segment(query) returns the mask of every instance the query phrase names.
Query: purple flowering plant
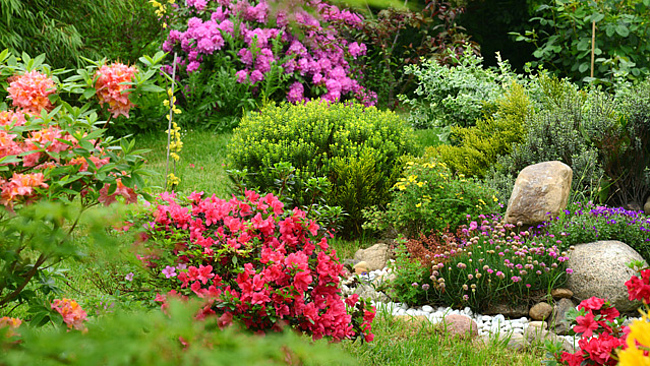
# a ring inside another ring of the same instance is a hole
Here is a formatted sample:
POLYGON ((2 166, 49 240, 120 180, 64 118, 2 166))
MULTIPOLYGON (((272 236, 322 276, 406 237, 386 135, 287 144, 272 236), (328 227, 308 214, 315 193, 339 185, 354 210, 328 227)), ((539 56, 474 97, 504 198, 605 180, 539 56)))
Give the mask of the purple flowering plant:
POLYGON ((569 204, 559 215, 546 222, 530 229, 534 236, 542 236, 555 242, 564 249, 576 244, 587 243, 603 240, 616 240, 624 242, 636 250, 646 261, 650 260, 650 219, 641 211, 628 210, 621 207, 609 207, 595 204, 590 201, 586 203, 577 202, 569 204))
MULTIPOLYGON (((162 46, 164 51, 178 54, 179 77, 186 85, 183 96, 188 100, 200 100, 198 94, 203 96, 214 95, 211 102, 201 104, 203 115, 211 112, 210 108, 220 111, 232 108, 229 103, 218 101, 233 94, 239 99, 237 108, 251 109, 253 103, 241 104, 252 97, 258 106, 273 100, 285 100, 295 103, 318 98, 329 101, 338 101, 351 98, 358 100, 367 106, 376 102, 376 93, 367 90, 360 84, 361 74, 354 64, 355 60, 366 52, 366 45, 343 36, 353 34, 344 30, 360 28, 363 18, 358 14, 315 0, 298 5, 281 5, 262 0, 190 0, 173 4, 162 18, 168 25, 169 32, 162 46)), ((168 65, 166 71, 171 72, 172 66, 168 65)))

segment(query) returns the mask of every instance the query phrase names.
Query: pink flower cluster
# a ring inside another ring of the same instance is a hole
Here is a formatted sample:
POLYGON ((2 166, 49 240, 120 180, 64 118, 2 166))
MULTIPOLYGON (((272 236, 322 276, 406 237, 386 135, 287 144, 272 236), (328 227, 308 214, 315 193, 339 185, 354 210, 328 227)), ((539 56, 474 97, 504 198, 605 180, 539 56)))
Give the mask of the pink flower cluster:
POLYGON ((153 213, 153 222, 145 225, 148 239, 144 244, 148 252, 141 256, 155 278, 159 278, 163 286, 173 288, 165 295, 158 295, 157 300, 165 303, 168 296, 195 296, 205 299, 206 305, 198 317, 218 316, 220 326, 226 326, 236 320, 255 331, 279 330, 285 324, 312 335, 315 339, 326 337, 336 340, 361 336, 368 341, 372 340, 371 325, 375 310, 354 296, 344 300, 338 287, 343 266, 339 262, 334 251, 329 249, 326 238, 319 234, 319 225, 305 217, 305 213, 297 209, 285 213, 283 203, 271 194, 262 197, 253 191, 246 191, 243 199, 222 200, 214 196, 203 198, 201 193, 190 194, 191 207, 184 207, 178 204, 174 195, 162 194, 160 203, 153 213), (173 254, 170 264, 168 254, 173 254))
POLYGON ((304 4, 315 11, 309 12, 300 8, 290 12, 281 9, 275 14, 276 28, 265 27, 270 14, 268 3, 264 0, 252 3, 246 0, 195 0, 186 2, 188 8, 195 15, 181 25, 185 30, 171 30, 163 46, 163 51, 170 52, 175 49, 183 54, 181 61, 189 74, 199 70, 206 56, 225 51, 231 44, 234 49, 227 49, 237 54, 238 58, 233 61, 239 70, 236 74, 238 82, 256 86, 268 76, 273 64, 281 66, 286 74, 290 75, 288 83, 287 100, 295 103, 319 96, 327 101, 339 101, 345 95, 350 94, 368 106, 376 102, 376 93, 367 90, 358 83, 360 73, 354 71, 348 60, 355 59, 367 51, 364 43, 350 42, 342 36, 341 30, 346 28, 359 28, 363 20, 359 15, 316 0, 304 4), (291 33, 290 23, 306 36, 302 40, 291 33), (280 42, 279 53, 273 44, 277 38, 280 42), (234 39, 232 44, 225 43, 224 37, 234 39), (311 14, 316 13, 317 18, 311 14))
POLYGON ((63 300, 56 299, 51 303, 51 308, 55 310, 62 316, 64 321, 70 329, 84 330, 85 328, 84 322, 87 318, 87 314, 76 301, 63 298, 63 300))
POLYGON ((103 65, 97 71, 95 76, 98 78, 96 84, 97 94, 101 104, 109 104, 109 112, 112 112, 114 118, 122 115, 128 118, 130 109, 134 106, 128 97, 130 93, 124 91, 130 88, 129 82, 133 81, 134 74, 137 72, 137 68, 132 66, 130 67, 120 63, 114 63, 110 65, 103 65))
POLYGON ((18 76, 11 77, 7 90, 12 101, 13 106, 21 109, 25 113, 39 115, 42 109, 50 110, 52 106, 48 96, 56 92, 56 87, 54 81, 48 76, 37 71, 31 71, 18 76))

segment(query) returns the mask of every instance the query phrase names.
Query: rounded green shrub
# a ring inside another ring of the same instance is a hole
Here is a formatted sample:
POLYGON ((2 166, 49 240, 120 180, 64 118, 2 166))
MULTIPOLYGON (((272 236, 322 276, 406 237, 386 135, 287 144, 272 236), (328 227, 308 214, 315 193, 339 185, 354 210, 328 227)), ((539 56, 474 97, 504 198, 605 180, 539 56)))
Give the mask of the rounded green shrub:
POLYGON ((326 177, 332 185, 324 196, 327 205, 342 207, 348 215, 343 225, 346 234, 359 234, 363 220, 362 209, 375 205, 385 205, 390 199, 390 190, 400 176, 403 166, 400 157, 415 151, 415 141, 411 129, 398 115, 389 111, 380 111, 373 107, 367 108, 357 104, 341 104, 316 101, 297 105, 284 104, 268 106, 261 111, 244 117, 235 132, 229 148, 228 165, 233 169, 247 171, 246 183, 249 187, 271 192, 282 190, 296 207, 311 205, 314 194, 308 184, 310 178, 326 177), (279 180, 277 163, 290 163, 295 169, 289 181, 293 188, 288 191, 276 186, 279 180))

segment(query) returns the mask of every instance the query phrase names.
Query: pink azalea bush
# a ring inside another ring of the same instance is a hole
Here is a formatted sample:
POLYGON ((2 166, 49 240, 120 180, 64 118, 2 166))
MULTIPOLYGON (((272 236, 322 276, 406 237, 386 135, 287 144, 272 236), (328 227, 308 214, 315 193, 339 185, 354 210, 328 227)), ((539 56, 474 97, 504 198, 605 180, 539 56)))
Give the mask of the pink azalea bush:
POLYGON ((239 83, 248 85, 256 96, 269 97, 268 85, 262 86, 263 82, 272 83, 274 89, 280 89, 286 100, 294 103, 315 98, 331 101, 338 101, 348 95, 367 105, 373 105, 376 101, 376 93, 367 90, 359 83, 361 75, 352 62, 366 52, 366 46, 362 43, 344 38, 345 29, 360 29, 364 19, 359 15, 328 4, 320 0, 313 0, 289 9, 281 8, 271 11, 276 4, 271 4, 265 0, 197 0, 172 5, 171 14, 165 16, 170 25, 170 30, 162 49, 167 52, 179 52, 179 61, 187 75, 198 72, 213 73, 212 66, 227 63, 239 83))
POLYGON ((304 212, 298 209, 285 213, 284 204, 271 194, 262 197, 253 191, 245 191, 245 197, 225 200, 195 192, 189 196, 189 206, 182 206, 175 194, 163 194, 152 213, 151 221, 144 225, 146 237, 139 255, 156 285, 169 291, 157 295, 156 300, 163 302, 163 310, 169 297, 198 297, 205 300, 205 307, 197 317, 218 316, 220 326, 226 326, 235 321, 241 322, 250 330, 262 332, 278 330, 287 325, 311 335, 316 339, 326 337, 336 340, 360 337, 367 341, 372 341, 371 324, 375 314, 374 309, 356 296, 344 299, 338 287, 343 266, 330 248, 318 224, 306 218, 304 212))
POLYGON ((23 112, 31 114, 40 114, 42 109, 49 110, 53 108, 48 96, 56 92, 56 87, 53 80, 46 75, 36 70, 32 70, 21 75, 16 75, 8 80, 10 81, 7 91, 14 106, 23 112))
MULTIPOLYGON (((5 280, 0 283, 0 310, 18 301, 42 303, 46 291, 24 291, 35 277, 45 281, 50 275, 42 268, 52 266, 69 256, 78 256, 80 248, 71 236, 85 210, 99 204, 109 205, 122 197, 126 203, 134 203, 144 187, 142 176, 144 160, 128 141, 105 136, 105 130, 95 127, 109 122, 98 120, 104 111, 92 109, 97 101, 108 104, 110 112, 128 115, 128 110, 134 106, 124 89, 131 88, 141 95, 159 89, 150 79, 159 69, 154 60, 145 56, 147 70, 140 76, 137 68, 118 64, 104 65, 100 62, 74 72, 72 76, 62 81, 55 75, 71 70, 52 70, 44 61, 44 55, 32 59, 25 55, 20 60, 5 51, 0 53, 0 80, 7 81, 7 107, 0 111, 0 214, 3 218, 0 234, 3 239, 2 252, 9 255, 0 255, 0 274, 5 280)), ((61 310, 71 305, 75 314, 75 304, 63 302, 54 305, 61 310)), ((162 54, 157 56, 162 61, 162 54)))

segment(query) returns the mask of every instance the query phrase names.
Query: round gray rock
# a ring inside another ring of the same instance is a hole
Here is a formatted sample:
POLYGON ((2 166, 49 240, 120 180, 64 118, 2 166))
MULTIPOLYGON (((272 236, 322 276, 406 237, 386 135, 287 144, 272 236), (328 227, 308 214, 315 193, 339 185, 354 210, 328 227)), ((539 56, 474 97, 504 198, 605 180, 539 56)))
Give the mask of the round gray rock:
POLYGON ((635 311, 640 304, 629 300, 625 283, 636 273, 625 264, 635 260, 644 261, 639 253, 623 242, 617 241, 600 241, 591 243, 576 245, 574 250, 569 253, 567 262, 568 268, 573 269, 573 273, 569 277, 566 287, 573 292, 575 298, 580 301, 594 296, 607 299, 621 312, 635 311))

